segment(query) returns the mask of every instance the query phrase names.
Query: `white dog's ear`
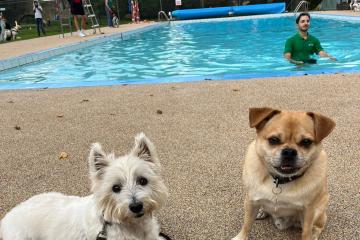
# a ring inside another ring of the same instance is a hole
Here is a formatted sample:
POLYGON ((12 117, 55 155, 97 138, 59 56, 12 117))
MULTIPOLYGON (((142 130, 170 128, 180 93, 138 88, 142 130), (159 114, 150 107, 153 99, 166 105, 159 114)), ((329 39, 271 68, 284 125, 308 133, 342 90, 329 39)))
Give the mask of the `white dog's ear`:
POLYGON ((134 148, 133 148, 131 153, 141 159, 145 161, 147 161, 155 163, 156 165, 160 165, 155 148, 155 147, 150 140, 146 137, 144 133, 139 133, 135 138, 135 143, 134 148))
POLYGON ((280 113, 280 111, 275 109, 264 107, 266 108, 250 108, 249 111, 249 119, 250 127, 253 128, 255 127, 257 131, 259 131, 263 128, 267 121, 269 121, 275 114, 280 113))
POLYGON ((90 172, 92 176, 99 178, 103 175, 105 169, 109 164, 106 154, 102 149, 101 145, 99 143, 96 143, 92 144, 89 157, 89 162, 90 172))

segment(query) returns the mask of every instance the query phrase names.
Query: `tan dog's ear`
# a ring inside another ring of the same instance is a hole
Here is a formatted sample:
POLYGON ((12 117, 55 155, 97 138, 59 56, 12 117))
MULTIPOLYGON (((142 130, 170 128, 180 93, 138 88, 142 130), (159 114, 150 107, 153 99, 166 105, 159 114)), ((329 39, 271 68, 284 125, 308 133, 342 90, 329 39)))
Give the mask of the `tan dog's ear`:
POLYGON ((269 108, 250 108, 249 111, 249 119, 250 127, 253 128, 255 127, 258 130, 260 130, 268 120, 270 120, 275 114, 280 113, 280 111, 275 109, 269 108))
POLYGON ((315 142, 318 143, 320 142, 331 133, 335 126, 336 125, 334 121, 331 119, 320 114, 311 112, 306 113, 311 117, 313 118, 315 131, 315 142))

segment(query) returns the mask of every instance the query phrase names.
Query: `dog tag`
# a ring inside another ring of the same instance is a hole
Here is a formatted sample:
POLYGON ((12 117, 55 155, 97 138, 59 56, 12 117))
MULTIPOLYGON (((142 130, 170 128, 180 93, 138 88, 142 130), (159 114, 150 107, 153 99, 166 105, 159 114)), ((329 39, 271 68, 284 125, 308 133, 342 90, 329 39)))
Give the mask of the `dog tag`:
POLYGON ((100 232, 99 233, 97 236, 96 240, 107 240, 107 238, 105 232, 102 231, 100 232))
POLYGON ((282 193, 282 188, 278 185, 278 181, 277 180, 275 184, 277 185, 274 187, 273 187, 272 191, 274 195, 275 199, 275 204, 274 209, 276 213, 278 209, 278 195, 282 193))
POLYGON ((272 190, 273 194, 276 195, 280 195, 278 194, 282 193, 282 188, 280 187, 274 187, 272 190))

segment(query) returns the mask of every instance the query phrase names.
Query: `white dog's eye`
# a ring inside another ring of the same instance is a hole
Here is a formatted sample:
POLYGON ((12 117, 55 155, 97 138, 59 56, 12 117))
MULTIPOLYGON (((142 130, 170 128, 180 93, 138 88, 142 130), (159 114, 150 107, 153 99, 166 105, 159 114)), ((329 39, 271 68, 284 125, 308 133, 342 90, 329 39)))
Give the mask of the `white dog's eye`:
POLYGON ((113 185, 112 190, 114 193, 119 193, 121 190, 121 185, 113 185))
POLYGON ((147 185, 148 184, 148 180, 147 179, 143 177, 139 177, 138 180, 138 184, 142 185, 143 186, 147 185))
POLYGON ((268 138, 268 141, 270 145, 276 145, 281 144, 281 140, 277 137, 272 137, 268 138))

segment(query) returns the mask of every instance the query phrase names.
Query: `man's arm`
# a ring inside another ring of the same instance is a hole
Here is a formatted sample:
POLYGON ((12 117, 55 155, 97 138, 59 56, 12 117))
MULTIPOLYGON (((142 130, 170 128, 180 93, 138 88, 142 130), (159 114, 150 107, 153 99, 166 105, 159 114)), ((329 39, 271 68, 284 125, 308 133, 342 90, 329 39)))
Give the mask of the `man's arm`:
POLYGON ((302 61, 298 61, 291 58, 291 53, 285 53, 284 56, 284 58, 291 62, 291 63, 299 65, 304 64, 304 62, 302 61))
POLYGON ((105 0, 105 6, 107 10, 108 10, 110 14, 112 14, 112 10, 109 6, 108 4, 108 0, 105 0))
POLYGON ((288 60, 290 62, 294 64, 300 65, 305 63, 301 61, 297 61, 293 59, 292 58, 291 54, 293 47, 293 46, 291 38, 290 38, 286 40, 285 45, 284 54, 284 58, 288 60))
POLYGON ((333 61, 337 61, 338 60, 334 57, 330 55, 323 50, 322 49, 319 53, 320 56, 322 57, 326 57, 333 61))

